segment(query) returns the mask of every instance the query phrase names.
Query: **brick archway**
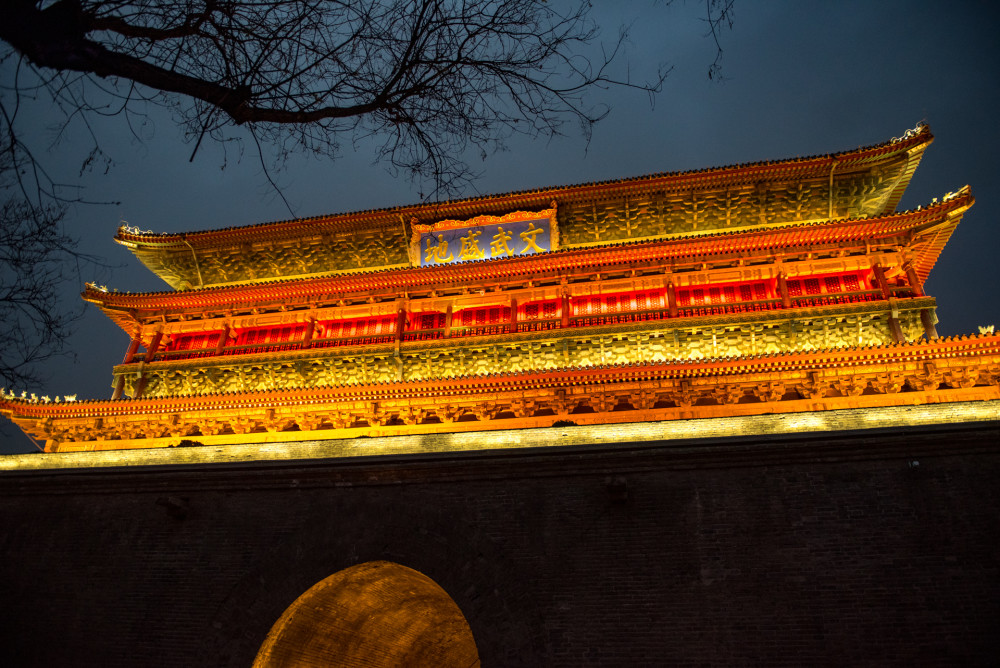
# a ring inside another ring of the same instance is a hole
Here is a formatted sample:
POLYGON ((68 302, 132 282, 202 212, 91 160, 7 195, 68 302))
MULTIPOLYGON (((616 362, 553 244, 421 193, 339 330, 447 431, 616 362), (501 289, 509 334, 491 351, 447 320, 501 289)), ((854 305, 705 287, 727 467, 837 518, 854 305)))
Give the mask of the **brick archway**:
POLYGON ((468 623, 459 607, 438 584, 421 572, 387 561, 374 561, 359 564, 337 572, 313 586, 290 605, 269 632, 254 661, 254 668, 311 665, 419 666, 432 665, 477 668, 480 664, 477 648, 468 623))

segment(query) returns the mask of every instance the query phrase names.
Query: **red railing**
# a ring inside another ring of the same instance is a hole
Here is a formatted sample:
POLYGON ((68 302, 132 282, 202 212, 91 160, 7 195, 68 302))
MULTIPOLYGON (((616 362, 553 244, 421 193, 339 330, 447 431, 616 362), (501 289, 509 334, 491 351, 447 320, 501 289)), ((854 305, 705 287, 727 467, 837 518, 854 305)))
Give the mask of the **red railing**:
MULTIPOLYGON (((304 340, 270 343, 259 343, 225 346, 219 353, 217 347, 194 350, 160 350, 153 357, 153 361, 171 361, 198 358, 293 351, 311 348, 350 347, 392 344, 396 339, 396 333, 384 333, 385 327, 359 329, 337 329, 337 331, 350 331, 383 330, 375 335, 349 336, 314 338, 307 345, 304 340)), ((509 322, 480 323, 467 317, 463 320, 474 324, 462 325, 463 318, 453 318, 449 338, 458 338, 559 329, 564 325, 559 311, 560 317, 518 321, 515 325, 509 322)), ((568 327, 575 328, 623 324, 671 319, 667 308, 633 311, 609 311, 606 305, 599 313, 575 314, 568 318, 568 327)), ((678 307, 676 319, 774 311, 783 308, 780 298, 744 302, 678 307)), ((789 296, 792 308, 804 308, 877 301, 885 299, 880 289, 834 294, 816 294, 789 296)), ((408 342, 442 339, 445 335, 445 313, 413 314, 402 334, 401 341, 408 342)), ((893 297, 904 299, 915 297, 912 289, 905 287, 892 287, 891 292, 893 297)), ((145 361, 149 353, 138 353, 133 358, 134 362, 145 361)), ((501 308, 498 315, 509 317, 510 309, 501 308)), ((625 300, 618 300, 619 305, 631 303, 625 300)), ((587 310, 594 311, 590 301, 587 310)))
POLYGON ((561 318, 553 318, 555 319, 537 320, 531 320, 517 323, 517 332, 538 331, 542 331, 561 328, 561 318))
POLYGON ((319 339, 313 339, 307 347, 310 348, 322 348, 348 346, 373 345, 392 344, 395 339, 395 335, 381 335, 383 336, 338 337, 319 339))
POLYGON ((470 336, 484 336, 508 333, 510 332, 510 323, 500 323, 496 324, 479 326, 452 326, 450 336, 456 338, 470 336))

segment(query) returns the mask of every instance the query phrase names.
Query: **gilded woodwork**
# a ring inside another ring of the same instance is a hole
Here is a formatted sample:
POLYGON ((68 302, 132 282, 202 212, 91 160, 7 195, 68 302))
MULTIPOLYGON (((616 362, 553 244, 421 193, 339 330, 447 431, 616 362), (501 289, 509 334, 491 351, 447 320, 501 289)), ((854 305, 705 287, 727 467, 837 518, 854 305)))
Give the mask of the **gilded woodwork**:
MULTIPOLYGON (((739 188, 630 195, 593 202, 560 202, 558 220, 561 245, 566 248, 605 243, 751 228, 760 226, 830 218, 831 199, 829 185, 820 179, 812 182, 763 182, 739 188)), ((286 242, 256 243, 195 250, 180 248, 169 252, 135 249, 136 254, 162 278, 179 289, 404 266, 412 263, 403 228, 390 219, 385 226, 350 232, 327 233, 286 242)), ((864 173, 834 178, 833 218, 862 217, 879 213, 885 201, 898 182, 906 166, 905 160, 864 173)))
POLYGON ((267 280, 404 266, 408 265, 407 242, 400 225, 389 226, 321 234, 280 242, 260 242, 193 250, 185 247, 164 251, 139 248, 134 251, 143 262, 176 289, 192 289, 200 287, 267 280))
POLYGON ((470 387, 463 393, 420 385, 368 385, 364 400, 347 395, 314 403, 293 401, 269 406, 183 408, 127 414, 20 422, 22 427, 48 441, 50 452, 77 441, 84 448, 89 441, 130 441, 130 447, 205 438, 241 440, 249 435, 316 432, 315 437, 361 433, 371 435, 451 429, 466 422, 482 423, 479 428, 504 428, 527 421, 540 426, 567 419, 579 424, 782 411, 1000 398, 1000 337, 981 336, 976 347, 958 344, 952 353, 947 343, 871 347, 848 365, 826 362, 827 354, 763 356, 756 362, 739 361, 734 367, 714 366, 695 374, 688 361, 642 376, 646 365, 613 366, 610 376, 598 378, 581 369, 562 381, 537 374, 493 376, 495 382, 470 387), (769 361, 782 361, 780 368, 773 368, 769 361), (974 358, 963 351, 980 350, 974 358))
MULTIPOLYGON (((436 339, 429 343, 409 344, 397 354, 391 344, 285 352, 285 359, 274 359, 274 354, 211 357, 149 364, 125 364, 115 368, 115 377, 123 377, 125 394, 134 397, 140 375, 144 378, 143 397, 188 396, 229 393, 263 392, 294 388, 318 388, 381 383, 420 381, 511 373, 542 373, 558 369, 672 361, 720 359, 887 344, 893 342, 886 315, 874 312, 812 318, 804 316, 770 322, 703 320, 704 324, 678 326, 659 320, 657 329, 638 323, 581 330, 576 328, 460 340, 436 339)), ((900 311, 900 326, 917 341, 923 332, 918 309, 900 311)))
POLYGON ((907 164, 905 160, 863 174, 854 174, 835 178, 832 203, 829 184, 823 181, 761 182, 738 189, 700 191, 696 190, 674 193, 657 192, 597 201, 560 204, 559 220, 562 243, 566 247, 751 228, 769 225, 835 218, 855 218, 878 214, 904 172, 907 164))
MULTIPOLYGON (((899 141, 922 141, 908 150, 891 150, 870 162, 853 162, 847 153, 841 162, 833 158, 828 169, 817 165, 799 171, 794 162, 751 165, 743 174, 726 168, 702 182, 688 174, 622 181, 618 187, 593 188, 585 186, 551 189, 527 208, 556 204, 560 248, 754 228, 770 225, 880 215, 893 208, 930 137, 922 129, 899 141)), ((311 221, 290 221, 262 226, 268 232, 220 234, 205 242, 170 235, 160 239, 145 232, 125 227, 118 237, 138 258, 176 290, 415 265, 405 220, 427 227, 449 218, 443 211, 467 213, 468 217, 501 217, 526 205, 525 194, 509 198, 512 208, 496 211, 496 201, 443 203, 368 213, 363 223, 350 223, 351 216, 330 217, 336 224, 320 219, 311 227, 311 221)), ((903 146, 895 140, 884 146, 903 146)))
POLYGON ((0 409, 27 432, 47 440, 47 450, 174 445, 188 443, 261 442, 309 437, 373 435, 552 425, 562 420, 586 424, 1000 398, 1000 339, 985 331, 979 339, 940 341, 934 333, 934 302, 919 285, 960 215, 973 202, 966 189, 951 207, 874 219, 893 207, 930 137, 921 129, 922 143, 909 150, 856 160, 806 159, 800 172, 791 161, 723 171, 704 181, 699 173, 566 189, 549 197, 562 248, 582 249, 540 260, 517 258, 510 263, 386 272, 414 262, 409 244, 425 226, 494 222, 528 205, 493 211, 499 202, 420 208, 423 220, 384 210, 356 219, 288 222, 298 233, 283 236, 275 223, 262 234, 225 234, 194 244, 124 242, 169 283, 182 290, 237 283, 248 287, 181 295, 112 295, 92 285, 86 295, 127 330, 134 344, 114 373, 115 395, 134 399, 53 411, 3 393, 0 409), (264 285, 268 280, 346 274, 333 279, 264 285), (825 226, 831 218, 864 219, 825 226), (654 238, 660 243, 615 245, 654 238))

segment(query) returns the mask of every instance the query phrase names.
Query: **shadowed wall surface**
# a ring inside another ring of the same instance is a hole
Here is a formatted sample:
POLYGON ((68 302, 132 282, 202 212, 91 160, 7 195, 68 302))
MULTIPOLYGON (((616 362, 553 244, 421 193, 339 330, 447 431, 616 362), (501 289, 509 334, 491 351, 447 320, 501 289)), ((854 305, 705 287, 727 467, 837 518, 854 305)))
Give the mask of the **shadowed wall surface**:
POLYGON ((465 617, 483 666, 678 665, 990 665, 1000 651, 1000 570, 997 523, 1000 512, 1000 424, 989 422, 886 430, 720 438, 557 448, 344 459, 2 473, 0 491, 0 640, 11 665, 250 666, 283 613, 330 576, 369 562, 388 562, 416 571, 415 581, 435 583, 465 617))

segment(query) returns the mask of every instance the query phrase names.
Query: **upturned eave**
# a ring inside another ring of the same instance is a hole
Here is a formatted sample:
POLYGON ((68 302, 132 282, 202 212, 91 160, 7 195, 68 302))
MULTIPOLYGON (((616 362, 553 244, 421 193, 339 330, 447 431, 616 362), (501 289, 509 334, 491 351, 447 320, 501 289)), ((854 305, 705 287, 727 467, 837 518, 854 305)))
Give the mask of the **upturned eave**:
MULTIPOLYGON (((559 186, 454 200, 408 205, 182 233, 155 233, 122 226, 116 233, 115 240, 126 247, 154 272, 174 287, 186 287, 186 282, 165 272, 165 258, 172 253, 199 254, 206 250, 258 244, 283 243, 319 234, 334 234, 363 229, 395 233, 415 219, 423 222, 449 219, 464 219, 487 213, 544 208, 554 203, 582 202, 655 191, 669 193, 747 186, 763 182, 820 179, 874 165, 906 159, 903 169, 892 188, 867 213, 876 216, 894 211, 925 150, 934 139, 927 125, 921 125, 901 137, 876 145, 830 154, 667 173, 581 184, 559 186)), ((190 276, 188 282, 196 286, 203 286, 198 276, 190 276)))
POLYGON ((620 243, 604 246, 568 249, 543 254, 497 260, 486 260, 441 266, 384 270, 191 290, 138 293, 111 292, 88 283, 81 297, 94 304, 131 335, 144 318, 179 312, 215 311, 272 304, 302 304, 355 293, 394 292, 399 294, 453 284, 473 285, 485 281, 514 281, 546 274, 556 274, 618 265, 659 262, 676 263, 697 259, 764 252, 779 255, 785 249, 840 244, 846 248, 889 239, 901 245, 910 244, 910 262, 924 283, 953 231, 974 200, 967 186, 943 201, 911 211, 881 217, 780 225, 751 231, 707 232, 699 235, 663 240, 620 243))

